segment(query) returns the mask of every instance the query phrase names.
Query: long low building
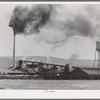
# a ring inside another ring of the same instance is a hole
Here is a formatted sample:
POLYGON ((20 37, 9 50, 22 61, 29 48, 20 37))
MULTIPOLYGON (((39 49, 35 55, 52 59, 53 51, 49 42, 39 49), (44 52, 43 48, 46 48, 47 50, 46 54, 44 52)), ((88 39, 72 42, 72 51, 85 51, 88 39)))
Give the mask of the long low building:
POLYGON ((73 71, 68 74, 67 78, 70 79, 100 79, 100 68, 85 68, 77 67, 73 67, 73 71))

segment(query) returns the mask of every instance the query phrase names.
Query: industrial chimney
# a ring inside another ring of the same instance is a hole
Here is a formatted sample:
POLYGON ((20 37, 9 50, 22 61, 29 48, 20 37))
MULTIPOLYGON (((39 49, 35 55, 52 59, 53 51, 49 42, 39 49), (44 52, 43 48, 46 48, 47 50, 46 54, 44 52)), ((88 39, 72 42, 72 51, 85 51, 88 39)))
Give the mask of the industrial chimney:
POLYGON ((13 28, 13 69, 15 66, 15 39, 16 33, 14 28, 10 25, 8 26, 13 28))

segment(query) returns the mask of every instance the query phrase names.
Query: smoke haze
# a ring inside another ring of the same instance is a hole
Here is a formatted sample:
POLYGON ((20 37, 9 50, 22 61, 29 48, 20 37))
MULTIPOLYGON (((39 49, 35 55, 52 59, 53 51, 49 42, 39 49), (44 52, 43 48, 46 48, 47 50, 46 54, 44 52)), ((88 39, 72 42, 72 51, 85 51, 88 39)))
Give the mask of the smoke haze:
POLYGON ((54 5, 48 4, 41 4, 39 5, 33 5, 29 7, 21 6, 21 5, 16 6, 11 17, 10 23, 9 24, 16 32, 16 34, 24 34, 26 35, 35 34, 39 35, 40 38, 37 39, 40 39, 46 42, 46 43, 55 45, 56 47, 59 46, 63 45, 66 41, 74 36, 78 36, 88 38, 92 38, 90 39, 97 37, 99 40, 100 30, 100 6, 98 5, 91 5, 87 4, 83 5, 79 5, 69 4, 71 5, 65 4, 56 4, 58 5, 52 4, 54 5))

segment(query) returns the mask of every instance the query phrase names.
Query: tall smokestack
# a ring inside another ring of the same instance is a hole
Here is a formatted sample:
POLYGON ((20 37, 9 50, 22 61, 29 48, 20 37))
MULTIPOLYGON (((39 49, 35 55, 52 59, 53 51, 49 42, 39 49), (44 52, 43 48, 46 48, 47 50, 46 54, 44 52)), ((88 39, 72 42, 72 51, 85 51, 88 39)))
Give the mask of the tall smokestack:
MULTIPOLYGON (((15 41, 16 33, 13 27, 13 67, 15 67, 15 41)), ((9 27, 12 27, 10 24, 9 27)))
POLYGON ((33 5, 33 6, 29 8, 21 6, 16 6, 14 10, 13 11, 13 15, 12 13, 11 19, 9 23, 9 27, 10 27, 12 28, 14 32, 13 43, 13 67, 15 67, 15 36, 19 34, 29 35, 30 34, 39 33, 40 31, 39 29, 46 25, 47 23, 50 19, 51 9, 51 5, 33 5))
POLYGON ((13 67, 15 67, 15 39, 16 33, 15 35, 15 30, 13 28, 14 33, 13 38, 13 67))

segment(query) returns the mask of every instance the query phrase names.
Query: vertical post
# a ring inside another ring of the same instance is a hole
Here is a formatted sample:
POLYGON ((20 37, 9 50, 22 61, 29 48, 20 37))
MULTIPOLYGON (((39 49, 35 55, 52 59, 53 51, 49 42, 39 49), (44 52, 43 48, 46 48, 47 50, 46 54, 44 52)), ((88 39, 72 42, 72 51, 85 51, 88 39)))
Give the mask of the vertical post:
POLYGON ((13 29, 14 34, 13 37, 13 67, 15 67, 15 39, 16 33, 15 35, 15 30, 13 29))
POLYGON ((97 78, 98 80, 99 70, 99 65, 98 63, 97 70, 97 78))
POLYGON ((95 65, 96 57, 96 50, 95 48, 95 52, 94 61, 93 66, 95 69, 95 65))
POLYGON ((98 63, 100 66, 100 51, 98 51, 98 63))

